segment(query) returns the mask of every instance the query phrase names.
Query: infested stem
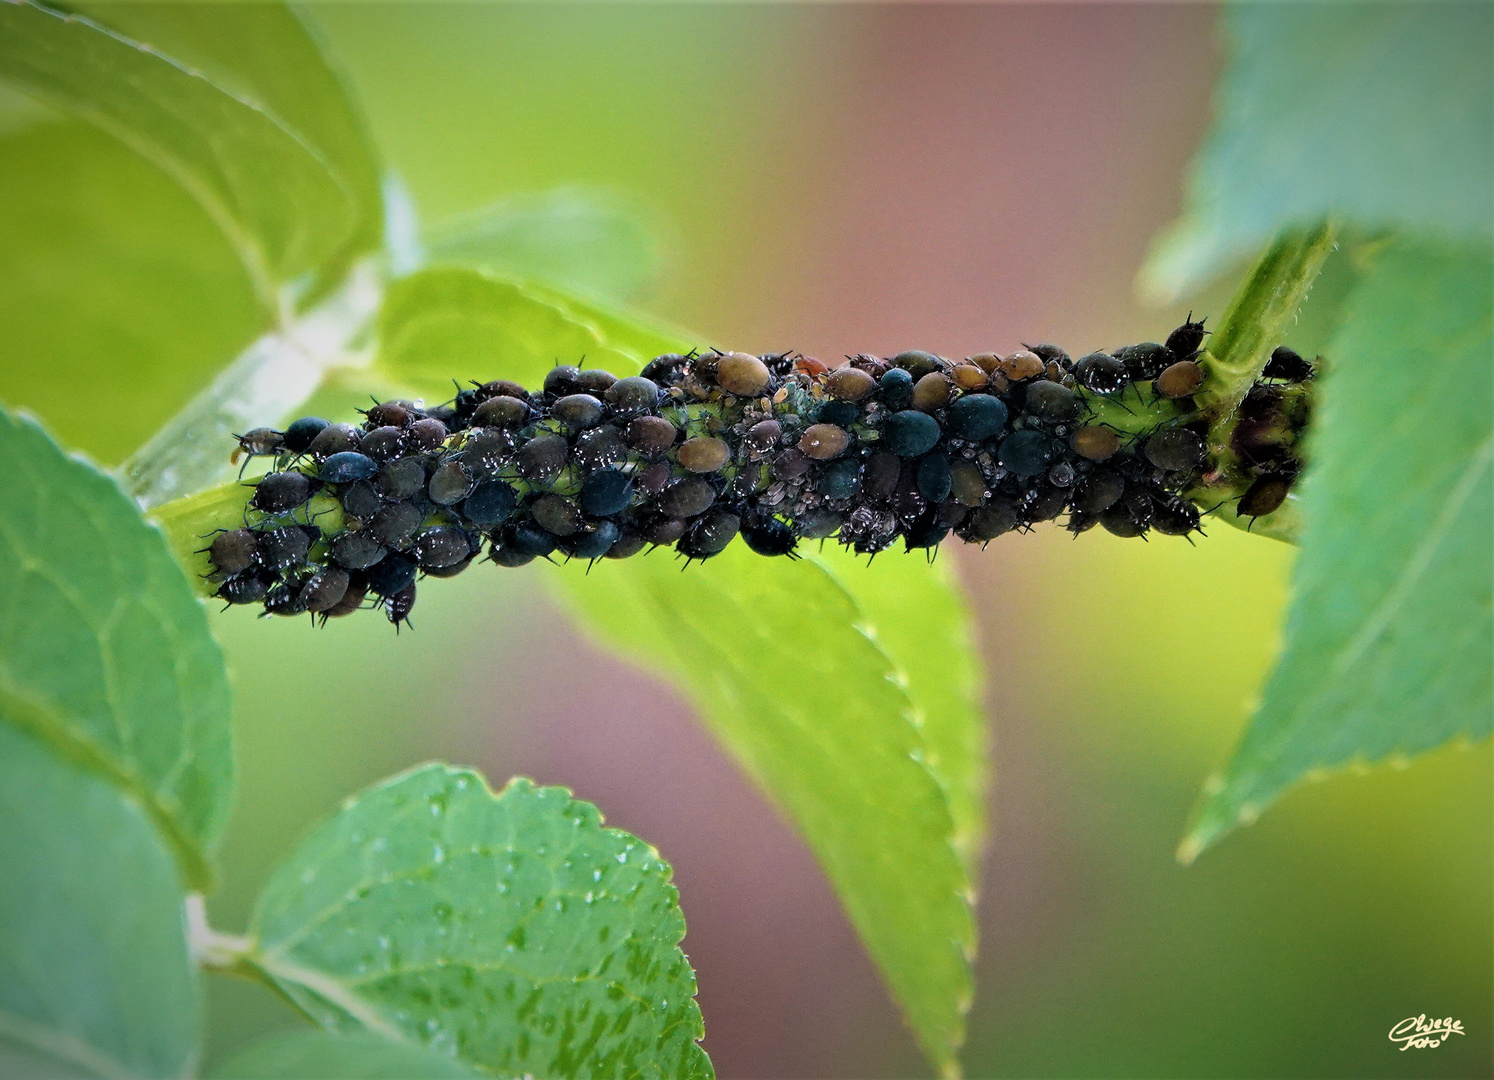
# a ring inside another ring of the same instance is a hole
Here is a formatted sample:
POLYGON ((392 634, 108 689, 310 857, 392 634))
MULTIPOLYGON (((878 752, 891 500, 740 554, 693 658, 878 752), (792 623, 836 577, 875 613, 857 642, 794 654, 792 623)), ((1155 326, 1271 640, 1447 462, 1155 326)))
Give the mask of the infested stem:
POLYGON ((1286 335, 1335 243, 1334 225, 1325 221, 1317 226, 1283 233, 1255 264, 1198 361, 1204 372, 1204 382, 1193 398, 1200 413, 1208 417, 1208 450, 1211 467, 1186 494, 1192 501, 1228 523, 1260 535, 1295 543, 1300 531, 1299 501, 1290 493, 1280 508, 1259 518, 1241 517, 1235 506, 1255 480, 1233 444, 1242 402, 1263 373, 1274 349, 1286 335))

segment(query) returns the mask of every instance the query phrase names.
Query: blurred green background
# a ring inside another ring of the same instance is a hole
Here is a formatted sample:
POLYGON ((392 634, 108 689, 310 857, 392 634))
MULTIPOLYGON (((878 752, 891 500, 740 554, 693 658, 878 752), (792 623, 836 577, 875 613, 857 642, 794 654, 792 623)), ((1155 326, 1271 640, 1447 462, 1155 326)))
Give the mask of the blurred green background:
MULTIPOLYGON (((1044 338, 1083 350, 1161 336, 1185 311, 1142 309, 1131 286, 1149 239, 1177 210, 1183 168, 1205 127, 1218 56, 1214 10, 1205 6, 772 7, 343 5, 312 9, 361 100, 376 140, 426 222, 562 185, 603 189, 653 236, 624 299, 735 348, 888 353, 914 346, 956 355, 1044 338)), ((966 1063, 970 1076, 1488 1076, 1494 1027, 1494 793, 1489 746, 1444 749, 1412 765, 1306 786, 1186 871, 1171 856, 1201 778, 1227 756, 1271 661, 1285 604, 1291 549, 1218 526, 1196 546, 1163 537, 1146 544, 1046 530, 940 556, 955 560, 977 611, 994 733, 993 831, 981 897, 982 953, 966 1063), (1436 1050, 1400 1052, 1386 1032, 1418 1013, 1459 1018, 1469 1034, 1436 1050)), ((236 611, 214 617, 235 679, 242 784, 213 921, 238 930, 260 882, 296 836, 356 787, 431 756, 570 786, 675 864, 713 1060, 724 1077, 904 1076, 926 1069, 807 852, 666 689, 581 641, 547 597, 542 572, 488 570, 423 591, 417 632, 396 637, 376 618, 324 630, 236 611)), ((0 96, 0 398, 40 413, 63 440, 112 464, 132 450, 261 329, 252 295, 229 250, 196 206, 147 165, 92 129, 0 96)), ((210 980, 209 1059, 294 1015, 255 985, 210 980)))

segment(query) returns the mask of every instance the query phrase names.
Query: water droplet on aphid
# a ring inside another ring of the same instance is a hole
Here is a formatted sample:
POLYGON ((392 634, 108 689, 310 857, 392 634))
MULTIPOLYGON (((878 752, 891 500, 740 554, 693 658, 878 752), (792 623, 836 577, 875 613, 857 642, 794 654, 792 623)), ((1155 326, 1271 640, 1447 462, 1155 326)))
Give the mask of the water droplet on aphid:
POLYGON ((593 880, 600 882, 603 872, 601 868, 597 868, 593 870, 593 880))

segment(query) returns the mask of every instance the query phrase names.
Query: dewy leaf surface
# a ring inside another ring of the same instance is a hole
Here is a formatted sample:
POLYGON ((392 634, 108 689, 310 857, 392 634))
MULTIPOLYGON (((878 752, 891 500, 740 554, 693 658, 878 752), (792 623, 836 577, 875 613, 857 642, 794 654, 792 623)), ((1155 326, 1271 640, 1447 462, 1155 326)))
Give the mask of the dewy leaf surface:
POLYGON ((1350 300, 1343 328, 1329 349, 1333 365, 1323 381, 1303 494, 1305 529, 1281 659, 1264 692, 1262 703, 1226 772, 1210 781, 1180 855, 1187 860, 1237 823, 1251 820, 1290 783, 1319 770, 1413 754, 1457 738, 1488 736, 1494 649, 1490 569, 1494 562, 1494 428, 1489 404, 1494 397, 1494 267, 1487 253, 1398 240, 1383 252, 1350 300))
MULTIPOLYGON (((557 574, 577 613, 608 642, 686 688, 714 732, 806 837, 931 1060, 948 1069, 963 1038, 963 1017, 970 1001, 975 865, 983 829, 985 736, 967 620, 942 574, 912 559, 880 559, 903 566, 840 568, 841 556, 827 554, 825 563, 763 559, 736 542, 723 555, 683 572, 661 556, 598 564, 587 579, 557 574), (722 603, 736 615, 718 618, 722 603)), ((450 396, 450 378, 509 378, 535 387, 554 363, 586 362, 628 375, 653 356, 706 344, 675 330, 655 329, 545 286, 458 269, 432 269, 394 286, 384 317, 379 370, 390 380, 428 388, 437 399, 450 396)))
POLYGON ((1487 3, 1231 4, 1223 19, 1230 61, 1216 94, 1214 125, 1190 172, 1183 216, 1159 239, 1143 272, 1142 285, 1160 296, 1177 297, 1239 258, 1250 257, 1284 227, 1309 225, 1328 215, 1341 215, 1368 229, 1407 228, 1446 238, 1494 233, 1494 8, 1487 3))
POLYGON ((678 944, 686 931, 669 867, 649 845, 620 830, 604 828, 597 809, 564 791, 516 779, 495 796, 474 772, 430 763, 360 794, 313 834, 272 878, 257 904, 251 928, 258 945, 250 959, 311 1016, 330 1030, 360 1030, 419 1045, 499 1075, 709 1077, 713 1070, 697 1042, 703 1032, 692 970, 678 944))
POLYGON ((207 1074, 214 1080, 301 1080, 311 1076, 322 1080, 461 1080, 483 1076, 446 1056, 409 1043, 394 1042, 368 1033, 335 1034, 316 1030, 298 1030, 270 1036, 256 1042, 213 1069, 207 1074))
POLYGON ((682 574, 678 562, 660 553, 560 573, 572 605, 608 644, 682 686, 710 728, 762 788, 787 811, 817 857, 926 1052, 941 1068, 951 1066, 963 1038, 964 1012, 970 1000, 974 939, 971 880, 955 849, 951 801, 927 763, 931 753, 895 664, 864 630, 866 615, 830 573, 814 560, 765 560, 739 543, 682 574))
POLYGON ((207 857, 223 828, 232 793, 233 773, 229 693, 224 664, 201 605, 159 532, 145 523, 114 482, 81 460, 64 455, 35 422, 0 411, 0 635, 0 719, 26 730, 122 787, 146 807, 177 848, 189 880, 200 885, 208 878, 207 857))
POLYGON ((59 758, 49 747, 9 725, 0 724, 0 915, 0 1074, 7 1076, 128 1077, 185 1076, 195 1060, 200 1008, 197 985, 186 947, 176 866, 152 823, 135 802, 100 777, 59 758))
POLYGON ((357 182, 303 132, 262 105, 165 54, 87 18, 20 0, 0 0, 0 76, 54 105, 73 112, 120 139, 169 174, 201 203, 236 248, 267 311, 279 313, 281 286, 339 256, 364 228, 368 208, 360 204, 357 182))

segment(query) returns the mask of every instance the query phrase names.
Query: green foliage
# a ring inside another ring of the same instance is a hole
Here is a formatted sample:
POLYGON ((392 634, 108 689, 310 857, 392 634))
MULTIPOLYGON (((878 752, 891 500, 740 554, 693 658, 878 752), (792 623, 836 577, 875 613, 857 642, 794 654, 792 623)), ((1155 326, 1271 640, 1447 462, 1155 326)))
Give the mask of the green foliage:
POLYGON ((597 810, 557 788, 538 788, 520 778, 495 796, 476 773, 428 764, 361 794, 309 838, 267 885, 253 916, 256 949, 248 960, 324 1027, 367 1031, 423 1045, 503 1075, 705 1077, 713 1074, 696 1041, 703 1033, 692 972, 678 944, 685 930, 669 868, 652 848, 621 830, 604 828, 597 810))
POLYGON ((1225 30, 1231 59, 1217 92, 1215 126, 1192 165, 1185 216, 1160 237, 1142 277, 1150 291, 1173 297, 1268 244, 1281 228, 1312 225, 1326 215, 1340 215, 1370 229, 1407 228, 1445 237, 1488 236, 1494 227, 1494 99, 1489 90, 1494 74, 1494 9, 1485 3, 1239 4, 1229 8, 1225 30))
POLYGON ((559 190, 520 196, 436 223, 424 237, 430 260, 437 264, 466 265, 517 278, 532 275, 568 287, 627 300, 649 288, 659 273, 662 257, 649 224, 641 211, 609 192, 567 187, 559 190))
MULTIPOLYGON (((676 561, 656 555, 597 565, 584 577, 574 568, 563 576, 571 603, 609 644, 683 686, 715 734, 765 790, 786 809, 818 858, 929 1056, 943 1068, 951 1065, 963 1037, 963 1015, 971 994, 970 960, 973 954, 972 879, 956 854, 950 801, 939 784, 978 770, 948 751, 959 741, 946 735, 938 750, 948 772, 937 777, 930 764, 931 746, 917 722, 916 707, 892 658, 876 645, 879 633, 846 590, 814 560, 769 562, 739 544, 682 575, 676 561)), ((977 723, 972 710, 955 715, 977 723)))
MULTIPOLYGON (((1239 6, 1229 16, 1234 55, 1219 93, 1216 124, 1195 164, 1185 215, 1154 251, 1143 281, 1172 294, 1281 230, 1328 218, 1349 238, 1389 229, 1401 230, 1340 257, 1324 312, 1306 338, 1324 344, 1329 369, 1319 385, 1305 480, 1296 498, 1263 525, 1275 535, 1301 534, 1303 546, 1282 655, 1244 741, 1223 775, 1210 780, 1178 855, 1188 861, 1238 822, 1251 820, 1292 781, 1345 763, 1398 757, 1489 730, 1490 626, 1488 472, 1491 296, 1487 238, 1494 229, 1494 54, 1489 53, 1494 17, 1487 5, 1239 6)), ((1211 353, 1232 347, 1223 333, 1210 343, 1211 353)))
POLYGON ((80 460, 65 456, 35 423, 0 413, 0 623, 0 718, 25 729, 117 784, 150 811, 177 849, 189 879, 200 883, 209 877, 207 858, 222 829, 231 799, 233 773, 228 688, 220 650, 210 634, 202 607, 159 533, 145 524, 114 482, 80 460))
POLYGON ((97 774, 64 761, 12 725, 0 722, 0 925, 0 1074, 8 1076, 181 1076, 194 1065, 200 1000, 183 933, 177 872, 151 821, 129 797, 97 774))
MULTIPOLYGON (((863 582, 864 566, 830 575, 825 568, 845 565, 841 554, 796 564, 760 558, 738 544, 686 574, 660 556, 598 566, 585 579, 559 575, 576 611, 610 643, 683 685, 702 710, 703 717, 752 777, 788 812, 816 854, 930 1058, 943 1067, 954 1062, 970 998, 975 870, 984 814, 984 730, 966 614, 942 573, 911 559, 889 559, 863 582)), ((377 372, 395 384, 446 395, 454 372, 479 380, 501 377, 537 386, 554 362, 586 357, 587 363, 628 374, 653 355, 690 348, 684 334, 651 329, 550 288, 463 269, 432 269, 394 286, 386 306, 377 372)))
POLYGON ((7 330, 0 342, 0 400, 23 403, 43 417, 59 439, 108 463, 119 462, 166 421, 233 355, 265 328, 267 319, 233 250, 201 208, 173 182, 116 140, 79 120, 43 112, 40 122, 0 135, 0 159, 25 166, 0 169, 0 322, 7 330))
MULTIPOLYGON (((309 257, 305 269, 315 269, 328 286, 353 257, 379 247, 383 224, 380 165, 361 118, 317 39, 296 9, 277 3, 221 4, 121 4, 104 0, 68 5, 71 9, 206 76, 229 93, 267 115, 320 162, 338 191, 340 210, 352 223, 340 245, 331 242, 331 222, 304 217, 285 226, 296 233, 326 230, 328 238, 315 241, 329 252, 317 266, 309 257)), ((315 208, 284 199, 278 213, 301 216, 315 208)), ((255 196, 269 200, 272 193, 255 196)))
POLYGON ((859 610, 856 624, 894 664, 896 680, 911 701, 911 716, 922 737, 926 764, 946 793, 954 826, 953 841, 972 883, 978 882, 981 848, 986 832, 986 803, 989 753, 987 725, 981 700, 981 670, 973 637, 973 619, 949 560, 902 558, 863 559, 837 544, 826 544, 809 558, 825 569, 851 597, 859 610))
POLYGON ((168 174, 199 201, 237 251, 267 312, 279 314, 281 287, 339 257, 359 234, 367 233, 366 218, 377 206, 360 205, 356 184, 306 133, 262 104, 195 69, 84 16, 69 15, 22 0, 5 0, 0 9, 0 73, 48 102, 74 112, 115 136, 168 174))
POLYGON ((1283 657, 1265 689, 1259 712, 1224 775, 1211 779, 1182 853, 1190 857, 1239 820, 1250 820, 1289 784, 1317 770, 1417 753, 1457 737, 1478 738, 1490 734, 1491 673, 1494 669, 1494 606, 1489 568, 1494 564, 1494 502, 1490 502, 1494 443, 1489 406, 1494 394, 1494 265, 1487 254, 1399 241, 1380 254, 1350 303, 1343 329, 1330 347, 1335 364, 1321 386, 1324 398, 1306 491, 1304 550, 1293 577, 1294 606, 1286 628, 1283 657))
POLYGON ((473 269, 441 266, 402 279, 390 289, 380 320, 380 352, 373 375, 433 401, 450 398, 453 378, 508 378, 527 386, 537 386, 556 362, 577 363, 631 372, 653 356, 676 347, 673 340, 657 332, 625 324, 590 304, 539 284, 506 279, 473 269))
POLYGON ((460 1080, 481 1075, 443 1055, 412 1044, 396 1042, 366 1033, 334 1034, 318 1031, 297 1030, 264 1038, 208 1072, 214 1080, 296 1080, 312 1076, 323 1080, 460 1080))

